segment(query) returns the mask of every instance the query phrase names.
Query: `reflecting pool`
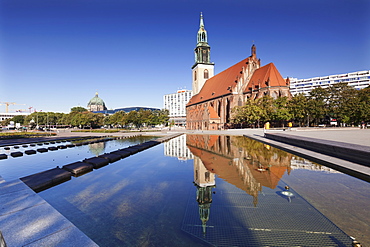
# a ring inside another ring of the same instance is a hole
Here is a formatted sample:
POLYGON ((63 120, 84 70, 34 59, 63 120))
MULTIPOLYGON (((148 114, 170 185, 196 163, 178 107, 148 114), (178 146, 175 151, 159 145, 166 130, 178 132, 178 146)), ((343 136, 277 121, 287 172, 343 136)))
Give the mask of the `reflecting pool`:
POLYGON ((211 135, 184 135, 146 150, 39 193, 46 200, 100 246, 348 246, 352 246, 349 234, 364 240, 369 232, 369 223, 368 205, 370 205, 370 187, 368 183, 311 162, 267 145, 242 137, 211 135))
MULTIPOLYGON (((100 155, 106 152, 110 152, 118 149, 141 143, 154 138, 153 136, 138 136, 129 138, 113 140, 102 142, 97 142, 82 146, 76 146, 72 148, 58 149, 54 151, 50 150, 44 153, 37 152, 36 154, 28 155, 24 153, 27 150, 36 150, 42 148, 48 149, 50 147, 56 147, 61 145, 76 144, 85 141, 87 140, 75 141, 47 141, 31 144, 17 145, 0 147, 0 154, 7 154, 9 158, 0 161, 0 176, 7 181, 14 179, 23 177, 47 170, 57 166, 61 167, 74 162, 100 155), (18 157, 12 157, 9 155, 13 152, 22 152, 24 156, 18 157)), ((95 138, 90 138, 89 141, 98 140, 95 138)))

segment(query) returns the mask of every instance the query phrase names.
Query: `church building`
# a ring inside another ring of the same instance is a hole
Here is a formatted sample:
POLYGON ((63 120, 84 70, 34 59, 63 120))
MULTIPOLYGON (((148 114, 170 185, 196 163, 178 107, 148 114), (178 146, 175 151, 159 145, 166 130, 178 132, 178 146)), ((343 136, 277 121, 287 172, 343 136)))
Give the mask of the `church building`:
POLYGON ((101 98, 98 97, 98 92, 96 92, 95 96, 89 101, 87 105, 88 111, 94 112, 95 111, 102 111, 107 110, 107 106, 106 108, 105 103, 101 98))
POLYGON ((192 84, 193 96, 188 103, 186 107, 187 116, 186 125, 186 129, 201 130, 216 130, 232 128, 231 119, 231 111, 234 106, 243 106, 247 99, 256 99, 267 95, 274 98, 287 96, 291 97, 289 89, 289 80, 284 80, 272 62, 261 67, 260 59, 257 58, 256 46, 253 44, 251 48, 251 55, 220 73, 214 76, 214 64, 210 60, 210 47, 208 43, 206 31, 204 25, 203 15, 201 13, 200 20, 200 25, 197 37, 197 44, 195 50, 195 63, 192 67, 192 84))

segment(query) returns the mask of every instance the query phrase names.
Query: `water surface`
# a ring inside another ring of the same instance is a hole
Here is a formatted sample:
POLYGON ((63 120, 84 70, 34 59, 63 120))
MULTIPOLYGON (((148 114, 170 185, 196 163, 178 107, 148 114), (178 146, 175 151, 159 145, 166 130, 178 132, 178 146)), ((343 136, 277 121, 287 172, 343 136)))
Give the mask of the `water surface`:
POLYGON ((370 202, 370 185, 365 182, 244 137, 236 137, 212 135, 183 135, 164 144, 159 145, 39 193, 46 200, 100 246, 242 246, 351 246, 351 241, 348 234, 364 239, 369 228, 367 209, 370 202), (354 197, 358 200, 354 208, 348 201, 354 197), (347 215, 352 215, 350 221, 347 215), (352 219, 358 220, 353 224, 352 219))

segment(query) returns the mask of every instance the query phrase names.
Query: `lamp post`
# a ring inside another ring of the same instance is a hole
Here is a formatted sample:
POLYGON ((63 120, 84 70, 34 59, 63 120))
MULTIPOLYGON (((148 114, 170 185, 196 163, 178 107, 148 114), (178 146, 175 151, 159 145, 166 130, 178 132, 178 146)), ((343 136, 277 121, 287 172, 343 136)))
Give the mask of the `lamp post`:
POLYGON ((309 114, 307 112, 307 127, 309 127, 309 114))

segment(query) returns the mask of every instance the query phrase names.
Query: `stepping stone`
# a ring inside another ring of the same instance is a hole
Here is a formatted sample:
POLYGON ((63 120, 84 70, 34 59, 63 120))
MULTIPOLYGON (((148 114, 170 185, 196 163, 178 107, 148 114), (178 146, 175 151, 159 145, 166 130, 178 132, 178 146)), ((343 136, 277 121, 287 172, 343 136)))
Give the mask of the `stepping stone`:
POLYGON ((52 147, 48 147, 48 150, 54 151, 59 149, 58 148, 54 146, 50 146, 52 147))
POLYGON ((109 164, 109 160, 104 158, 98 157, 94 157, 92 158, 91 158, 83 160, 83 162, 93 165, 94 169, 97 169, 101 167, 105 166, 109 164))
POLYGON ((36 150, 41 153, 46 152, 48 152, 48 149, 44 148, 40 148, 36 150))
POLYGON ((58 145, 57 148, 60 149, 65 149, 68 148, 64 145, 58 145))
POLYGON ((5 154, 0 154, 0 160, 3 159, 7 159, 9 157, 5 154))
POLYGON ((119 150, 117 151, 111 152, 110 154, 120 155, 122 157, 120 158, 124 158, 127 157, 131 155, 131 153, 123 150, 119 150))
POLYGON ((121 159, 121 156, 120 155, 109 153, 111 154, 105 154, 98 156, 106 159, 111 163, 117 161, 121 159))
POLYGON ((134 154, 139 152, 140 151, 139 148, 135 147, 136 146, 132 146, 127 148, 121 149, 119 150, 122 151, 130 152, 130 154, 134 154))
POLYGON ((68 171, 77 176, 84 174, 93 170, 93 165, 83 162, 77 162, 73 163, 70 164, 62 166, 63 169, 68 171))
POLYGON ((32 189, 37 192, 39 192, 46 189, 58 184, 62 183, 71 179, 72 174, 69 172, 58 167, 49 170, 21 178, 20 179, 32 189))
POLYGON ((36 154, 36 150, 26 150, 25 152, 27 155, 36 154))
POLYGON ((23 156, 23 153, 21 152, 12 152, 10 155, 13 157, 18 157, 23 156))

